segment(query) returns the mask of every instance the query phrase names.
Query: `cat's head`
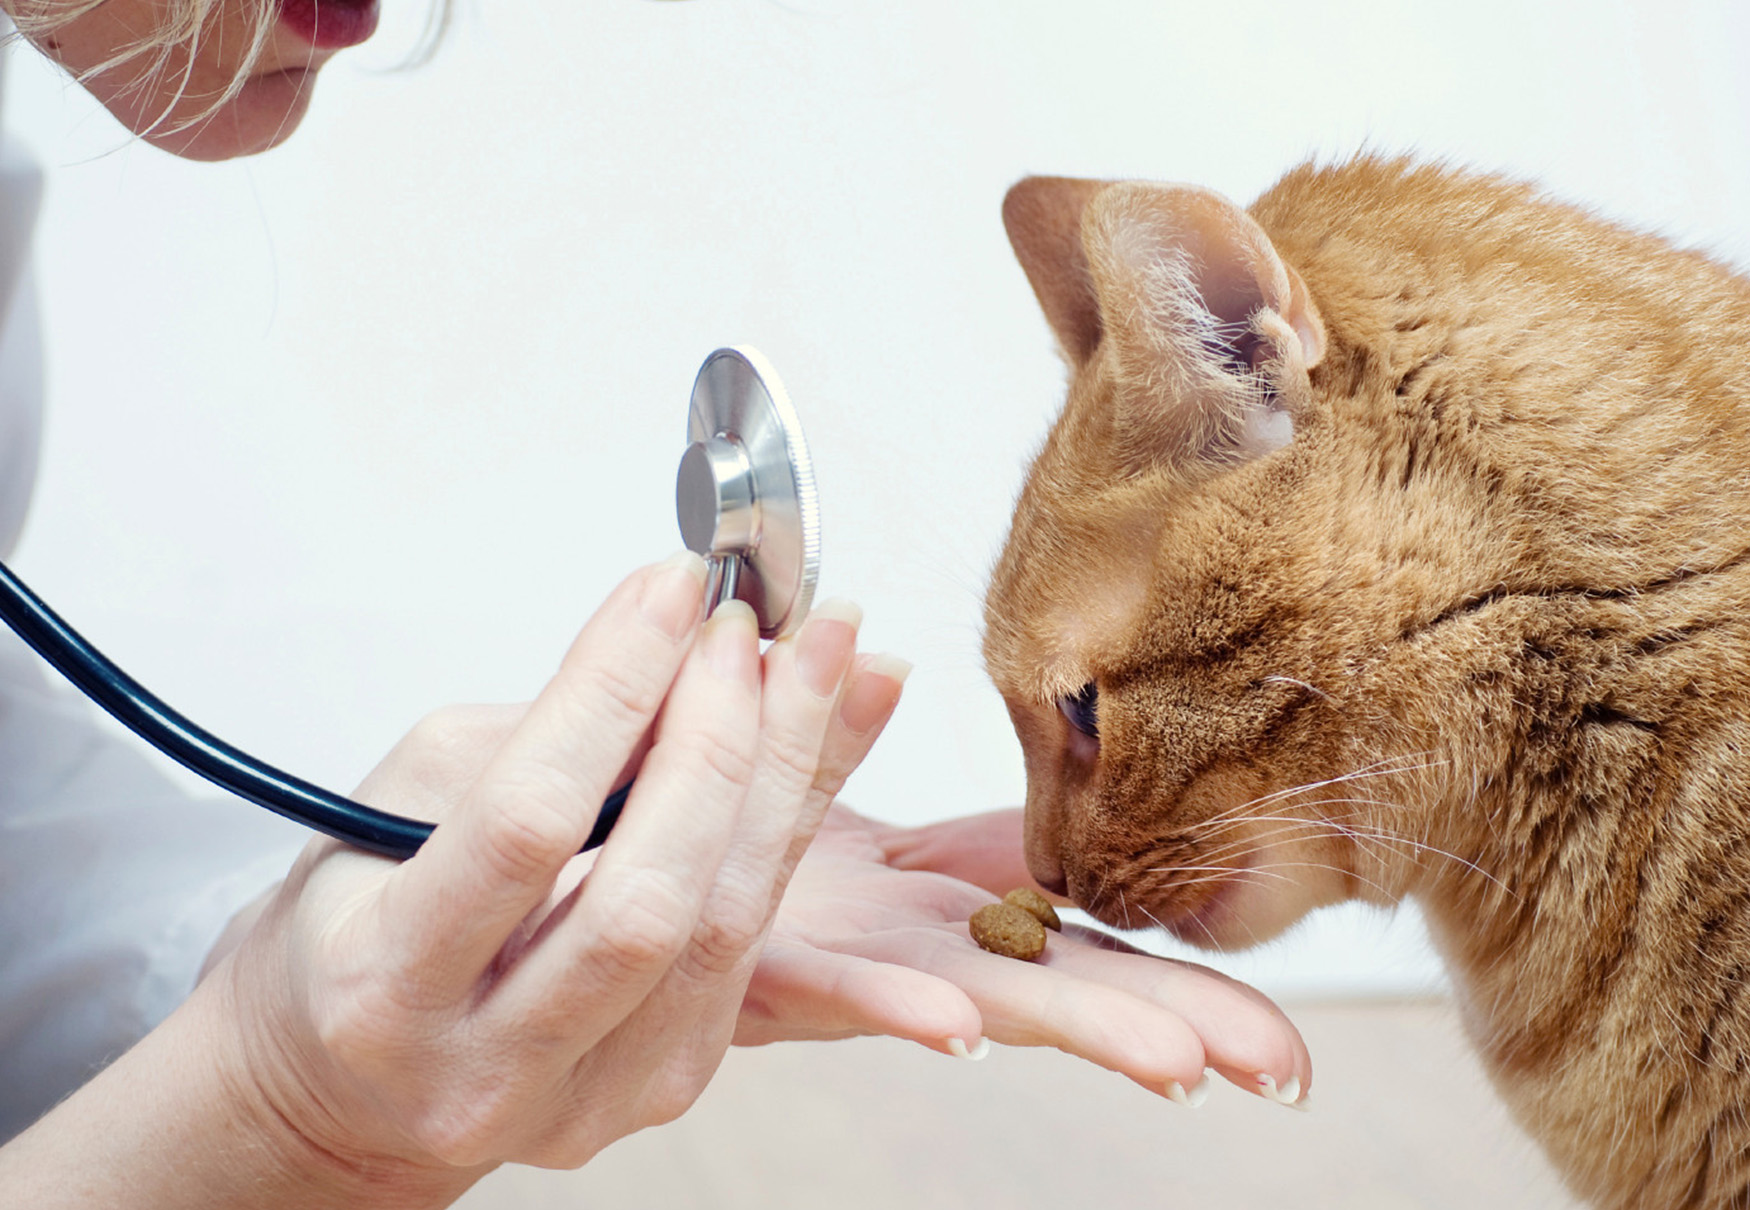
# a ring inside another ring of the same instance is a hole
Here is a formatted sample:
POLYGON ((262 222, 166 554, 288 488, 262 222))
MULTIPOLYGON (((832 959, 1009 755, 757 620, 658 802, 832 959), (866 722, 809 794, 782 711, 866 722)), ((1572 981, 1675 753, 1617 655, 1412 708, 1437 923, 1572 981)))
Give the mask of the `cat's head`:
POLYGON ((1034 876, 1111 923, 1137 928, 1160 922, 1188 941, 1241 946, 1275 933, 1309 909, 1380 885, 1366 768, 1382 754, 1406 751, 1392 731, 1424 721, 1383 716, 1343 678, 1351 653, 1385 651, 1403 623, 1402 610, 1378 606, 1380 580, 1406 571, 1380 543, 1415 540, 1409 529, 1381 539, 1383 477, 1334 418, 1332 398, 1363 392, 1356 356, 1337 346, 1324 303, 1252 215, 1206 189, 1033 177, 1014 187, 1003 207, 1010 238, 1073 372, 1067 404, 1029 475, 987 599, 985 657, 1023 744, 1028 774, 1027 847, 1034 876))

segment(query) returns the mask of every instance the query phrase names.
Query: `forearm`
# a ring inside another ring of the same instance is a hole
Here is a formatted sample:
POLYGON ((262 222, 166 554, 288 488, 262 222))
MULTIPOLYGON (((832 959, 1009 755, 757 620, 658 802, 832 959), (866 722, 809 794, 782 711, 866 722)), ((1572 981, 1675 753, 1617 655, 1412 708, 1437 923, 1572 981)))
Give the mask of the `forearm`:
POLYGON ((46 1210, 126 1205, 133 1210, 228 1208, 419 1210, 448 1205, 487 1170, 442 1171, 391 1161, 371 1162, 337 1155, 314 1146, 286 1121, 250 1070, 222 980, 212 980, 146 1038, 0 1152, 0 1203, 46 1210))

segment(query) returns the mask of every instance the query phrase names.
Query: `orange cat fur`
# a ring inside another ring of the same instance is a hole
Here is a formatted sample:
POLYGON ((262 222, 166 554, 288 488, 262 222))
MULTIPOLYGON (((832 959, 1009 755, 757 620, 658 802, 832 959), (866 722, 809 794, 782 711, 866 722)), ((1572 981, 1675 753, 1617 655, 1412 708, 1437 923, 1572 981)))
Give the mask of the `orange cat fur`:
POLYGON ((1186 940, 1243 947, 1336 900, 1420 901, 1456 984, 1466 1027, 1505 1099, 1580 1194, 1608 1207, 1750 1207, 1750 368, 1750 285, 1718 264, 1497 180, 1397 161, 1296 169, 1247 210, 1191 187, 1033 178, 1014 187, 1003 208, 1011 240, 1073 370, 1068 400, 1027 481, 987 601, 986 657, 1026 751, 1028 860, 1040 881, 1117 926, 1160 923, 1186 940))

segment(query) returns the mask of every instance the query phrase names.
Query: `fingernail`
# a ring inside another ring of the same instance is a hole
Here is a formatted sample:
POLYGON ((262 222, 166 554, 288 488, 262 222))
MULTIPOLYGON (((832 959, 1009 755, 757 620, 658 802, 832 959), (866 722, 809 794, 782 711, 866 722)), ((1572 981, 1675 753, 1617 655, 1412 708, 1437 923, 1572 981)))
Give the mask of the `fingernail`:
POLYGON ((745 602, 733 599, 718 606, 706 623, 703 638, 704 654, 709 665, 719 676, 751 688, 757 685, 759 674, 758 628, 754 613, 745 602))
POLYGON ((796 639, 795 664, 798 676, 806 687, 818 697, 828 699, 835 696, 855 654, 857 634, 862 618, 862 610, 851 601, 835 598, 814 607, 796 639))
POLYGON ((640 613, 649 621, 675 640, 686 637, 700 616, 702 592, 706 576, 706 565, 701 557, 690 551, 680 551, 657 565, 644 586, 639 602, 640 613))
POLYGON ((976 1041, 973 1047, 969 1049, 965 1041, 956 1037, 947 1039, 947 1047, 950 1053, 956 1057, 974 1062, 983 1060, 988 1054, 990 1049, 989 1040, 981 1036, 976 1041))
POLYGON ((1166 1093, 1171 1100, 1189 1109, 1195 1109, 1201 1106, 1208 1098, 1211 1086, 1211 1078, 1206 1070, 1195 1085, 1187 1092, 1178 1080, 1168 1080, 1166 1087, 1166 1093))
POLYGON ((840 717, 847 729, 858 735, 863 735, 883 723, 897 706, 903 685, 912 668, 908 662, 890 655, 875 655, 861 670, 860 675, 840 706, 840 717))
POLYGON ((1291 1076, 1287 1082, 1279 1088, 1273 1076, 1267 1073, 1261 1073, 1256 1077, 1260 1088, 1266 1098, 1287 1106, 1294 1106, 1301 1100, 1299 1076, 1291 1076))

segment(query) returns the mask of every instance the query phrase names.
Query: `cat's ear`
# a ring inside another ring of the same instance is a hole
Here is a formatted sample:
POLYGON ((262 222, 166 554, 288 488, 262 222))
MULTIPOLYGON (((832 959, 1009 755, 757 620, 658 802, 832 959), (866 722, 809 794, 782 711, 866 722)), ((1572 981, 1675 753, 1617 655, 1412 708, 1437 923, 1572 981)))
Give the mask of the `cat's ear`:
POLYGON ((1082 221, 1087 205, 1108 183, 1104 181, 1032 176, 1014 185, 1003 199, 1003 220, 1013 249, 1066 356, 1075 367, 1084 364, 1097 346, 1102 332, 1100 306, 1082 240, 1082 221))
POLYGON ((1289 399, 1298 394, 1325 351, 1325 329, 1306 287, 1249 213, 1215 193, 1188 186, 1122 183, 1099 190, 1085 205, 1079 226, 1085 265, 1096 298, 1099 328, 1113 358, 1125 444, 1136 461, 1236 462, 1281 448, 1293 438, 1289 399))

